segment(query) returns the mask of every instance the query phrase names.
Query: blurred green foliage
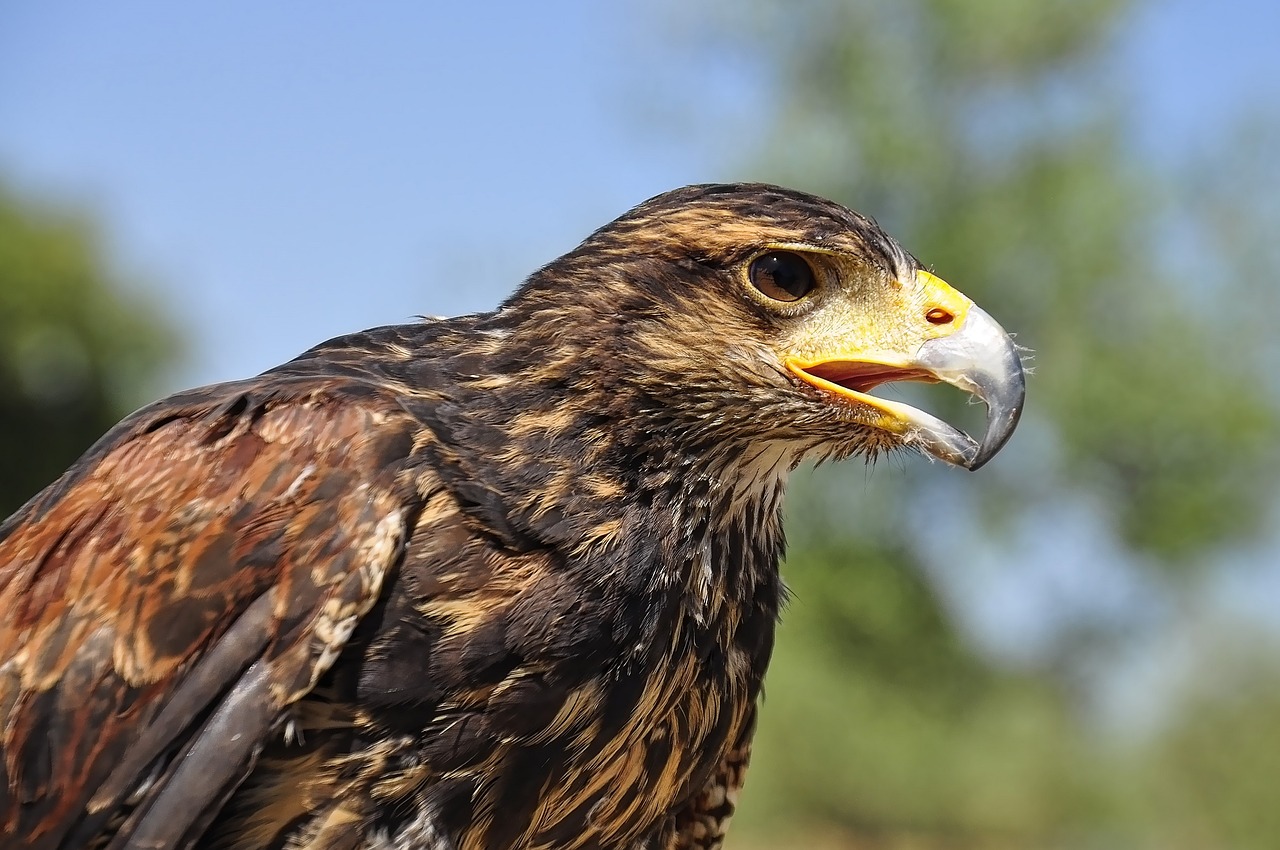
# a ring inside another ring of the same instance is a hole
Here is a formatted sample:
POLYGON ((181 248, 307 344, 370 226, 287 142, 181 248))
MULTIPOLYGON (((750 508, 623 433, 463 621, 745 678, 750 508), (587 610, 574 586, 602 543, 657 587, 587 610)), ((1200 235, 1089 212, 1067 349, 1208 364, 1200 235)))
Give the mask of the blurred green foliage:
MULTIPOLYGON (((1248 187, 1275 154, 1216 158, 1193 192, 1174 166, 1152 162, 1135 148, 1132 101, 1115 48, 1117 34, 1137 5, 1119 0, 907 0, 895 4, 855 0, 758 0, 675 12, 696 50, 736 54, 767 79, 768 100, 753 111, 763 129, 755 177, 814 191, 871 214, 941 276, 983 304, 1035 354, 1022 430, 998 459, 973 478, 914 459, 889 462, 871 475, 846 467, 800 479, 787 508, 794 544, 785 571, 795 593, 771 671, 755 756, 733 842, 740 846, 898 848, 1256 848, 1280 846, 1280 823, 1270 798, 1280 776, 1280 652, 1260 653, 1248 681, 1205 688, 1165 688, 1118 731, 1090 710, 1108 681, 1125 678, 1135 648, 1179 638, 1176 613, 1222 568, 1224 554, 1257 546, 1275 512, 1280 463, 1273 335, 1276 203, 1248 187), (976 561, 993 555, 1035 571, 1046 552, 1098 578, 1097 605, 1044 609, 1057 622, 1043 646, 995 651, 972 638, 961 601, 976 561), (1077 508, 1101 518, 1096 527, 1074 524, 1077 508)), ((953 419, 967 415, 960 399, 929 394, 927 406, 953 419)), ((1223 658, 1200 658, 1186 677, 1196 683, 1223 658)))
POLYGON ((173 362, 178 338, 157 309, 141 292, 131 291, 112 277, 92 226, 84 217, 36 204, 0 184, 0 447, 0 518, 8 515, 56 477, 113 424, 154 390, 154 383, 173 362))

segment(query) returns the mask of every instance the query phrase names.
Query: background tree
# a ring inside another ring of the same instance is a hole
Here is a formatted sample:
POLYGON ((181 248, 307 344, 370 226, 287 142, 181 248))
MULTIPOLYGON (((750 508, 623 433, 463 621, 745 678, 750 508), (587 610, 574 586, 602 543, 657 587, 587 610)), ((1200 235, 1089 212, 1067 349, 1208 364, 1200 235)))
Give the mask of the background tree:
POLYGON ((53 209, 25 199, 0 183, 0 447, 0 517, 6 516, 56 477, 118 419, 153 393, 175 357, 177 337, 158 309, 142 293, 122 285, 109 270, 91 223, 84 216, 53 209))
MULTIPOLYGON (((1280 720, 1228 686, 1203 687, 1201 659, 1186 666, 1187 687, 1142 692, 1130 683, 1161 638, 1179 636, 1178 620, 1222 570, 1227 555, 1255 547, 1276 505, 1278 415, 1269 317, 1274 314, 1275 202, 1230 182, 1257 180, 1271 159, 1254 156, 1252 173, 1216 156, 1191 195, 1177 170, 1148 163, 1133 141, 1132 103, 1111 45, 1133 4, 1111 0, 1012 3, 1001 0, 912 0, 900 3, 759 0, 680 15, 695 44, 733 53, 764 78, 772 106, 753 176, 812 190, 875 215, 928 265, 987 307, 1035 353, 1024 425, 1001 458, 974 478, 912 460, 875 473, 873 486, 854 470, 817 475, 789 506, 795 544, 786 570, 797 596, 781 633, 744 808, 745 831, 763 846, 952 847, 1259 847, 1280 845, 1280 824, 1260 810, 1280 770, 1250 754, 1251 745, 1280 737, 1280 720), (982 626, 1002 608, 990 600, 1015 579, 1040 588, 1018 598, 1026 623, 1003 632, 982 626), (1128 726, 1096 708, 1119 692, 1140 705, 1128 726)), ((927 405, 963 417, 955 397, 931 396, 927 405)), ((1274 652, 1250 667, 1254 674, 1280 669, 1274 652)))

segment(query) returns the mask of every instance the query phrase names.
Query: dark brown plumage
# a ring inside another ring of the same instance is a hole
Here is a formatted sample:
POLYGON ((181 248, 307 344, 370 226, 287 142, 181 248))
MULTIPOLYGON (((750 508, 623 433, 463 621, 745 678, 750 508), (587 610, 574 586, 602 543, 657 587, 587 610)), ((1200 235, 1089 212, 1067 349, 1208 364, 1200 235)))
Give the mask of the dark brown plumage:
POLYGON ((910 446, 973 469, 1008 438, 1021 406, 1021 372, 1013 346, 988 316, 930 274, 867 219, 819 198, 763 185, 687 187, 646 202, 535 274, 497 312, 374 330, 332 340, 257 378, 178 394, 130 416, 0 529, 0 822, 4 848, 309 848, 316 850, 539 848, 718 848, 747 765, 758 697, 780 605, 781 501, 786 474, 804 457, 840 457, 910 446), (874 384, 901 379, 948 380, 988 401, 989 429, 981 444, 918 410, 864 395, 874 384))

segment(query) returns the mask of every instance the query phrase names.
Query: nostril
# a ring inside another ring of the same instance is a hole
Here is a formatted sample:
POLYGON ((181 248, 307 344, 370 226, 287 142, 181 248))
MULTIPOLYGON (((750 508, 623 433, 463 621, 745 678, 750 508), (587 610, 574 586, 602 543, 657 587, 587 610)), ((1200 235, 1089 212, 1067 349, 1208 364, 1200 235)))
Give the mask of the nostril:
POLYGON ((933 308, 926 313, 925 319, 932 324, 939 325, 950 324, 954 319, 954 315, 945 309, 939 308, 933 308))

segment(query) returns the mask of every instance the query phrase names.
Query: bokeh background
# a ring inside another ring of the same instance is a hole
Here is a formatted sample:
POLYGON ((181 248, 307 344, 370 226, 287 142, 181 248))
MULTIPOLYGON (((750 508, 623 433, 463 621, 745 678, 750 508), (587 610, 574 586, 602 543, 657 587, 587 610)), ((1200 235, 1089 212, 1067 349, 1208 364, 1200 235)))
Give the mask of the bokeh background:
MULTIPOLYGON (((682 183, 759 178, 819 192, 873 215, 950 282, 977 298, 1035 353, 1027 415, 1008 449, 976 477, 912 457, 799 472, 789 505, 788 580, 794 591, 769 683, 755 760, 730 845, 742 848, 1280 848, 1280 139, 1280 7, 1265 0, 992 0, 450 3, 0 2, 0 514, 9 512, 50 480, 121 414, 164 391, 256 373, 329 336, 363 327, 494 307, 529 272, 636 202, 682 183)), ((965 417, 954 396, 929 395, 931 408, 965 417)))

